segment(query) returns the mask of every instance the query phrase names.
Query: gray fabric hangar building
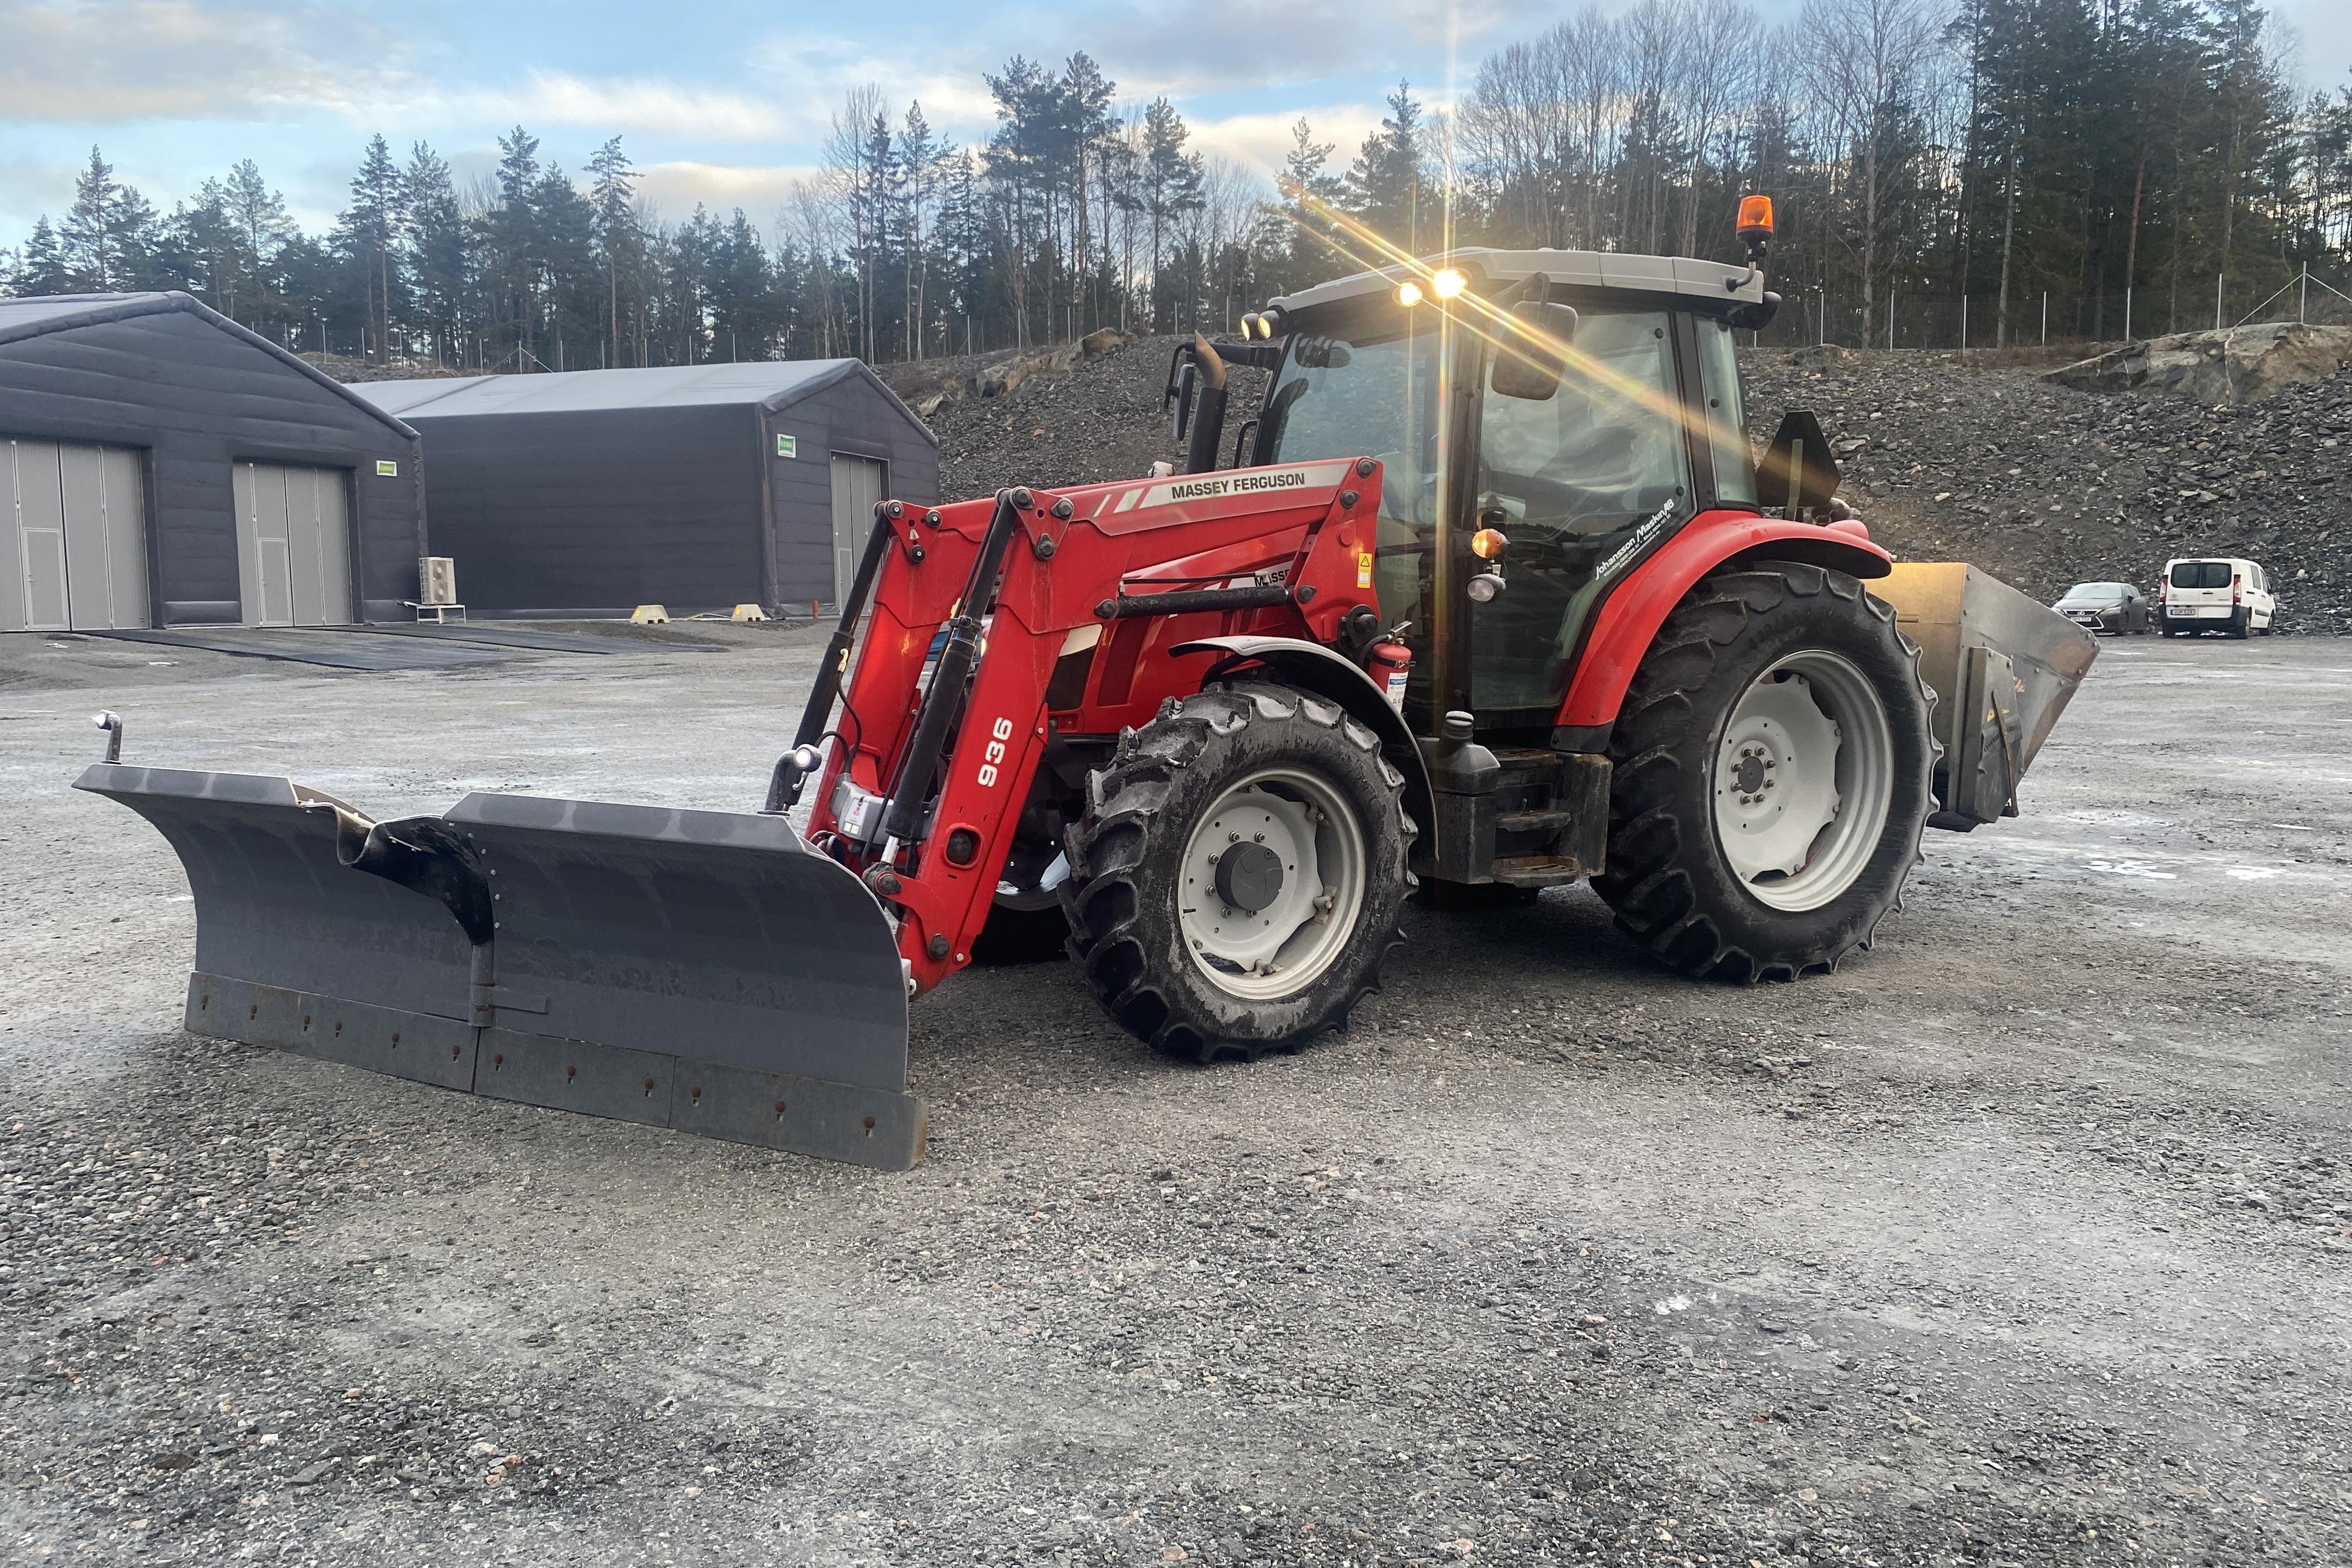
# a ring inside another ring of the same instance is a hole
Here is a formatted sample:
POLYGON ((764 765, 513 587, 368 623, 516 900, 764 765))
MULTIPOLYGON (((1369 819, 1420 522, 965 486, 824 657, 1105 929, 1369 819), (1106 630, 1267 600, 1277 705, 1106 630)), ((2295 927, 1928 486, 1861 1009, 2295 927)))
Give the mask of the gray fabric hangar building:
POLYGON ((327 626, 409 618, 425 539, 416 433, 287 352, 179 292, 0 300, 0 631, 142 628, 163 626, 327 626))
POLYGON ((853 574, 879 500, 932 503, 939 483, 936 437, 862 362, 831 360, 723 363, 371 383, 352 389, 419 430, 425 442, 431 553, 454 559, 457 594, 473 616, 594 618, 628 615, 636 605, 660 604, 677 616, 757 603, 772 612, 838 603, 853 574))

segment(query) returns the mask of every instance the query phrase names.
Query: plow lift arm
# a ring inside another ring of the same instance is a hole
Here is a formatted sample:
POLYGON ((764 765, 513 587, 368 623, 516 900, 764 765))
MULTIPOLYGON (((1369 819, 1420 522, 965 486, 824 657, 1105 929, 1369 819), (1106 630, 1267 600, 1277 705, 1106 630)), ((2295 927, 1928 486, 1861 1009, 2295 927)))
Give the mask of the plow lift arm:
MULTIPOLYGON (((178 852, 194 898, 198 940, 184 1011, 190 1033, 270 1047, 459 1090, 898 1170, 922 1158, 926 1111, 908 1085, 908 1003, 970 962, 1042 757, 1055 738, 1081 733, 1103 745, 1236 663, 1230 647, 1295 647, 1331 663, 1377 616, 1370 581, 1381 468, 1369 458, 1047 491, 1017 490, 938 510, 883 502, 791 747, 777 763, 761 811, 732 813, 475 793, 440 815, 377 822, 342 801, 278 777, 94 763, 77 783, 143 816, 178 852), (804 831, 786 816, 814 783, 804 831)), ((1411 740, 1367 677, 1342 695, 1408 760, 1411 740)))

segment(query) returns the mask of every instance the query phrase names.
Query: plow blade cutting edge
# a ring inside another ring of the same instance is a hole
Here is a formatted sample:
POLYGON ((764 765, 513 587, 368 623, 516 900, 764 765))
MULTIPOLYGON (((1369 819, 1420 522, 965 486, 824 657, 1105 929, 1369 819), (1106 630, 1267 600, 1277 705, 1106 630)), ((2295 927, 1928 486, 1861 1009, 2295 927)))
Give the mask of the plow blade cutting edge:
POLYGON ((94 764, 77 783, 142 815, 179 853, 194 899, 198 935, 184 1016, 189 1032, 278 1048, 451 1089, 894 1170, 911 1168, 924 1152, 925 1110, 907 1088, 907 986, 890 926, 870 893, 847 868, 809 849, 783 817, 485 794, 469 795, 445 814, 376 824, 341 802, 279 777, 94 764))

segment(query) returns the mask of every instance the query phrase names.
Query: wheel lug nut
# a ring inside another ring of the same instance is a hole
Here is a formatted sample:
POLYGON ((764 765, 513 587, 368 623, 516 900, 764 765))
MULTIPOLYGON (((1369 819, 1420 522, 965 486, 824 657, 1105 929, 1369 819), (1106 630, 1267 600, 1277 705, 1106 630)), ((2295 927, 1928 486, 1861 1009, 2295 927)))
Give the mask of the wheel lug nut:
POLYGON ((1262 832, 1253 836, 1254 842, 1262 844, 1265 840, 1265 836, 1262 832))

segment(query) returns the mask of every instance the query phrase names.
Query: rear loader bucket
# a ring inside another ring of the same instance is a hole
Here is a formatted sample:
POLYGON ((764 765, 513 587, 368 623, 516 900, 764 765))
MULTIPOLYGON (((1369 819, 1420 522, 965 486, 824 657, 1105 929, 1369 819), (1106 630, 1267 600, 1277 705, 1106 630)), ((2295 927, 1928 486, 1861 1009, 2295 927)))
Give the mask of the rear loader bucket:
POLYGON ((268 1046, 472 1092, 897 1170, 920 1160, 926 1128, 922 1103, 907 1090, 907 986, 892 931, 877 903, 852 872, 808 848, 783 817, 474 794, 443 816, 373 824, 344 804, 280 778, 99 764, 78 782, 145 816, 178 851, 194 893, 199 930, 184 1017, 190 1032, 268 1046))
POLYGON ((1929 825, 1961 831, 2018 812, 2017 785, 2097 656, 2096 640, 2080 626, 1979 569, 1962 563, 1902 563, 1867 588, 1895 609, 1899 629, 1920 645, 1922 675, 1937 696, 1934 733, 1943 751, 1934 782, 1939 808, 1929 825))

